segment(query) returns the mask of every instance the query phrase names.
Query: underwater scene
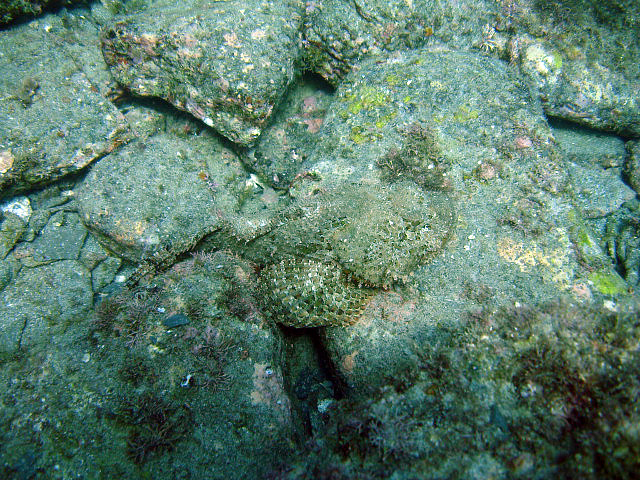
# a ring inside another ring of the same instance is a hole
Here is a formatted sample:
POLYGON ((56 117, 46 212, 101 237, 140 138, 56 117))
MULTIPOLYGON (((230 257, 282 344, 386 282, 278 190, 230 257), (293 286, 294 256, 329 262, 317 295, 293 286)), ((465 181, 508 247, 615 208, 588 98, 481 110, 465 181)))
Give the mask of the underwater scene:
POLYGON ((0 479, 175 479, 366 480, 635 479, 640 472, 640 1, 627 0, 1 0, 0 15, 0 479))

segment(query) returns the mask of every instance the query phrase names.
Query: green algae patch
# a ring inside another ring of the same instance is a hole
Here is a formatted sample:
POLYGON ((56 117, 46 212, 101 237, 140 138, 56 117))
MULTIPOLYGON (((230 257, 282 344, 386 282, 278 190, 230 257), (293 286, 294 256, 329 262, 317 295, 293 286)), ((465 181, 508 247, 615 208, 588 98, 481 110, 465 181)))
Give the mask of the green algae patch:
POLYGON ((349 137, 354 143, 359 144, 374 142, 382 138, 380 131, 397 117, 397 111, 393 110, 386 113, 381 109, 389 104, 391 100, 389 96, 383 92, 377 89, 369 87, 365 87, 359 96, 351 94, 347 95, 347 100, 351 101, 345 110, 342 110, 339 115, 345 121, 351 117, 362 113, 368 116, 373 121, 360 123, 352 126, 349 137))
POLYGON ((400 76, 396 75, 397 74, 389 73, 385 78, 385 80, 389 85, 394 86, 398 85, 401 81, 402 80, 400 76))
POLYGON ((350 137, 349 135, 350 140, 359 145, 366 143, 371 143, 381 139, 382 138, 382 134, 376 131, 373 126, 374 125, 366 124, 364 125, 356 125, 351 128, 350 137))
POLYGON ((461 123, 465 123, 469 121, 478 119, 480 116, 479 110, 470 108, 466 105, 460 105, 456 111, 445 114, 434 114, 433 119, 434 123, 440 124, 444 124, 454 122, 461 123))
POLYGON ((453 120, 457 122, 465 122, 479 118, 479 111, 475 109, 471 109, 465 105, 462 105, 453 115, 453 120))
POLYGON ((593 284, 597 291, 605 295, 622 295, 628 293, 628 287, 625 281, 616 273, 609 269, 603 269, 591 273, 588 278, 593 284))
POLYGON ((598 270, 608 265, 609 260, 594 238, 590 228, 587 225, 581 215, 577 210, 573 209, 567 213, 567 219, 570 225, 570 231, 571 239, 578 253, 591 268, 598 270))
POLYGON ((396 117, 397 113, 395 112, 390 112, 390 113, 381 117, 375 122, 375 126, 379 129, 383 128, 396 117))
POLYGON ((554 69, 559 70, 561 69, 563 64, 562 57, 559 52, 552 52, 553 60, 554 69))
POLYGON ((345 99, 350 102, 350 103, 347 109, 349 113, 356 115, 363 110, 369 110, 382 107, 387 105, 390 103, 391 99, 388 94, 379 89, 372 87, 364 87, 359 94, 348 94, 345 99))

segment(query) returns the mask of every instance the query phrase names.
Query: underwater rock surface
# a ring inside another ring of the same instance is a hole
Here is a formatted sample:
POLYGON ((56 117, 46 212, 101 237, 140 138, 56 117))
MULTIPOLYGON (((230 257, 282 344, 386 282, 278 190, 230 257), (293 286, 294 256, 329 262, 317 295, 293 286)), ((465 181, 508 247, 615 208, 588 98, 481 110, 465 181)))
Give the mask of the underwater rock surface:
POLYGON ((637 59, 637 1, 495 1, 323 0, 300 2, 101 0, 1 30, 0 39, 8 65, 1 106, 11 133, 0 140, 0 175, 13 175, 0 215, 0 478, 274 478, 292 480, 315 478, 634 479, 640 467, 637 396, 640 390, 639 201, 624 182, 639 190, 638 143, 633 128, 637 59), (50 153, 63 166, 67 150, 84 151, 76 133, 99 143, 110 131, 96 126, 111 110, 127 129, 87 169, 40 175, 50 153), (34 145, 34 135, 44 135, 38 159, 16 170, 14 152, 34 145), (213 129, 206 126, 203 105, 219 113, 213 129), (589 130, 584 124, 625 133, 621 136, 589 130), (567 118, 569 127, 548 121, 547 114, 567 118), (87 79, 89 88, 68 89, 78 79, 87 79), (102 51, 121 81, 111 78, 102 51), (74 108, 96 118, 72 117, 74 108), (24 80, 23 73, 52 67, 24 80))
POLYGON ((272 111, 294 76, 294 67, 300 56, 299 30, 301 17, 295 2, 226 1, 210 6, 210 2, 194 0, 177 5, 173 2, 144 11, 108 27, 102 34, 102 45, 105 59, 119 83, 139 95, 161 97, 180 109, 187 111, 234 142, 245 146, 255 142, 272 111), (162 14, 157 15, 157 8, 161 8, 162 14))
POLYGON ((0 5, 0 25, 12 22, 23 17, 34 16, 40 14, 49 7, 57 7, 61 5, 68 6, 78 2, 78 0, 5 0, 0 5))
POLYGON ((128 138, 125 117, 116 107, 102 96, 89 75, 76 66, 75 45, 67 39, 65 30, 57 21, 49 31, 19 25, 14 32, 0 31, 0 68, 4 74, 0 77, 0 185, 0 198, 53 182, 67 175, 75 173, 117 148, 128 138))
POLYGON ((53 263, 43 265, 38 268, 23 268, 16 276, 13 282, 0 292, 0 316, 2 320, 0 327, 0 352, 13 352, 23 349, 39 349, 42 345, 42 339, 58 336, 66 329, 67 325, 87 315, 92 305, 91 273, 79 262, 74 260, 61 260, 53 263))
POLYGON ((235 210, 237 201, 232 192, 243 179, 240 164, 232 153, 221 146, 217 140, 206 134, 198 141, 189 142, 164 134, 157 134, 146 140, 127 145, 98 164, 85 178, 77 193, 81 214, 86 225, 99 235, 104 244, 123 257, 138 261, 150 258, 162 251, 181 253, 189 249, 206 234, 215 229, 220 220, 216 212, 220 210, 235 210), (226 157, 226 164, 221 164, 226 157))
POLYGON ((545 112, 550 116, 601 129, 637 136, 640 132, 639 101, 639 78, 640 6, 634 1, 603 3, 596 0, 566 0, 550 2, 520 1, 480 1, 439 2, 361 1, 347 4, 338 0, 315 1, 308 10, 303 33, 306 50, 306 63, 333 85, 337 85, 362 59, 385 56, 389 53, 427 46, 434 50, 475 51, 517 65, 540 92, 545 112))

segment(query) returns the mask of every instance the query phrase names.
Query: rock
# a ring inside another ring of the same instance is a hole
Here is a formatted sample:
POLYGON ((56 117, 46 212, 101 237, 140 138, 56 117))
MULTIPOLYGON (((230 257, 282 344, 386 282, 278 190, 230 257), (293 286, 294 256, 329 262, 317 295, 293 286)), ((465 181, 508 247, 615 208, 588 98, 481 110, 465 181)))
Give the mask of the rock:
POLYGON ((548 115, 599 129, 631 135, 640 135, 640 117, 635 106, 639 100, 637 93, 640 86, 631 73, 626 74, 615 71, 615 65, 601 66, 597 69, 590 67, 583 53, 579 58, 566 58, 554 45, 544 42, 530 44, 525 50, 522 62, 522 69, 535 83, 541 94, 545 111, 548 115))
POLYGON ((628 154, 624 168, 624 176, 630 186, 634 189, 636 193, 640 194, 640 142, 636 141, 629 141, 626 146, 628 154))
POLYGON ((23 267, 12 283, 7 286, 0 294, 0 316, 3 320, 0 326, 0 350, 4 352, 14 352, 19 349, 39 348, 49 343, 51 337, 58 334, 83 315, 86 315, 93 302, 90 273, 79 262, 72 260, 63 260, 33 268, 23 267))
POLYGON ((17 215, 10 213, 3 213, 0 225, 0 259, 4 259, 7 255, 14 247, 22 237, 26 229, 26 222, 17 215))
POLYGON ((604 169, 622 168, 626 156, 624 140, 616 135, 585 128, 567 123, 552 124, 552 133, 568 159, 573 162, 591 166, 597 165, 604 169))
POLYGON ((163 320, 163 325, 168 328, 174 328, 190 324, 187 316, 183 314, 175 314, 168 317, 163 320))
POLYGON ((114 282, 116 275, 122 264, 122 260, 117 257, 108 257, 91 270, 92 280, 92 288, 94 292, 100 292, 100 291, 114 282))
MULTIPOLYGON (((640 202, 634 198, 634 200, 627 202, 618 210, 608 217, 606 221, 606 233, 603 241, 609 254, 616 264, 616 269, 629 285, 636 286, 640 285, 640 202)), ((615 276, 609 280, 612 292, 616 293, 628 287, 622 282, 615 282, 615 276)), ((596 278, 601 279, 602 275, 596 278)))
POLYGON ((13 275, 14 265, 12 265, 10 261, 4 259, 0 261, 0 292, 13 280, 13 275))
POLYGON ((539 4, 534 8, 535 20, 522 12, 515 21, 517 34, 510 39, 510 54, 512 61, 519 62, 522 70, 539 89, 545 111, 550 116, 599 129, 635 136, 640 135, 640 116, 638 108, 640 86, 639 82, 638 41, 640 29, 636 20, 640 12, 637 2, 618 2, 614 5, 591 0, 578 2, 559 2, 554 5, 539 4))
POLYGON ((635 196, 634 192, 622 181, 622 167, 625 161, 625 154, 624 141, 617 136, 565 124, 552 129, 554 136, 569 162, 567 166, 572 179, 571 183, 574 194, 574 201, 580 208, 584 217, 590 219, 602 218, 617 210, 621 205, 635 196))
MULTIPOLYGON (((208 255, 199 255, 177 263, 163 274, 155 277, 152 284, 139 286, 132 290, 124 289, 116 295, 102 300, 105 304, 99 310, 100 341, 121 354, 114 356, 113 377, 120 371, 133 372, 125 377, 140 382, 138 386, 171 392, 170 397, 189 398, 196 423, 187 438, 193 437, 202 447, 197 448, 199 461, 190 460, 185 468, 198 478, 222 478, 226 475, 225 466, 231 457, 235 467, 255 478, 261 478, 278 463, 272 454, 286 455, 294 419, 283 376, 283 340, 281 332, 259 316, 236 318, 220 308, 233 290, 239 288, 249 275, 246 264, 229 255, 219 252, 208 255), (149 373, 140 377, 136 376, 143 365, 149 373), (167 325, 173 317, 178 325, 167 325), (211 476, 211 471, 220 471, 220 475, 211 476), (189 317, 189 324, 184 324, 187 313, 189 317), (212 449, 219 453, 209 455, 212 449)), ((255 302, 250 291, 244 289, 235 291, 247 302, 255 302)), ((141 460, 149 470, 159 468, 150 458, 141 460)))
POLYGON ((69 52, 64 30, 58 23, 55 28, 48 30, 27 25, 0 32, 0 67, 3 73, 0 83, 0 146, 0 198, 55 181, 66 175, 77 172, 94 161, 117 148, 126 139, 126 123, 121 113, 99 93, 98 89, 75 63, 75 56, 69 52))
MULTIPOLYGON (((334 98, 330 87, 315 77, 303 76, 300 80, 292 85, 287 95, 283 98, 280 106, 274 113, 268 126, 263 130, 259 143, 241 155, 241 159, 250 171, 254 171, 264 183, 280 190, 288 188, 301 169, 303 163, 313 151, 315 143, 323 124, 327 108, 334 98)), ((265 203, 270 200, 265 197, 265 203)))
POLYGON ((369 0, 347 3, 340 0, 321 0, 307 4, 303 37, 305 48, 305 63, 308 69, 320 75, 332 85, 337 86, 350 71, 362 60, 373 57, 383 57, 391 52, 411 50, 426 46, 469 50, 481 37, 482 27, 495 19, 501 12, 495 2, 462 0, 454 3, 369 0), (468 14, 473 9, 473 15, 468 14))
MULTIPOLYGON (((195 478, 227 478, 229 465, 252 478, 264 478, 292 450, 293 416, 283 377, 283 334, 260 318, 239 320, 223 314, 216 305, 221 305, 236 265, 222 257, 209 264, 191 257, 155 279, 155 285, 125 290, 101 301, 97 316, 71 307, 59 309, 54 301, 73 296, 78 303, 86 297, 77 287, 81 277, 87 287, 89 275, 71 276, 74 262, 63 261, 30 270, 23 269, 16 284, 1 293, 3 380, 7 382, 5 394, 13 398, 2 414, 33 417, 13 430, 17 436, 7 442, 6 472, 24 471, 20 459, 31 449, 19 440, 44 419, 74 430, 68 434, 57 428, 42 434, 38 448, 43 455, 54 454, 72 437, 81 440, 84 447, 69 454, 60 469, 65 472, 78 461, 82 472, 90 477, 99 472, 119 473, 126 478, 135 478, 142 467, 154 477, 179 470, 195 478), (189 304, 190 325, 170 331, 161 324, 166 312, 175 312, 189 304), (22 338, 22 353, 6 355, 9 332, 22 338), (89 440, 101 434, 123 437, 122 441, 99 445, 89 440), (78 402, 72 414, 65 406, 81 395, 95 402, 78 402), (84 463, 87 454, 101 458, 99 462, 84 463), (20 314, 18 324, 7 321, 20 314), (138 330, 128 329, 135 319, 138 330), (225 269, 214 268, 224 262, 225 269)), ((38 464, 44 460, 35 454, 38 464)))
POLYGON ((73 212, 58 211, 52 215, 44 228, 40 231, 38 236, 31 244, 33 254, 31 257, 32 264, 47 263, 60 260, 76 260, 79 258, 81 249, 84 244, 87 232, 77 213, 73 212))
POLYGON ((151 259, 164 253, 179 254, 189 249, 203 236, 216 228, 220 221, 217 211, 234 212, 237 207, 236 195, 244 186, 244 171, 234 155, 209 134, 198 136, 187 141, 166 133, 154 136, 143 143, 133 143, 97 163, 79 187, 77 194, 81 216, 85 224, 96 233, 101 241, 117 254, 133 260, 151 259))
POLYGON ((105 29, 102 36, 102 46, 105 59, 117 81, 138 95, 161 97, 180 109, 187 111, 234 142, 244 146, 252 144, 260 134, 276 105, 293 79, 295 66, 301 56, 299 30, 302 19, 295 2, 280 2, 268 4, 258 1, 241 1, 219 2, 212 8, 207 1, 193 0, 176 6, 174 2, 157 3, 153 8, 132 16, 105 29))
POLYGON ((637 194, 623 182, 617 169, 603 169, 598 166, 586 166, 575 164, 570 164, 573 188, 575 192, 575 200, 586 218, 596 218, 603 217, 617 210, 624 203, 634 198, 637 194))
MULTIPOLYGON (((472 170, 483 162, 496 162, 496 157, 507 159, 529 157, 532 150, 539 145, 547 149, 552 138, 538 102, 524 79, 499 61, 474 53, 433 51, 426 48, 409 52, 396 52, 385 57, 363 61, 358 70, 347 77, 336 93, 336 97, 328 112, 314 152, 302 166, 302 172, 315 172, 322 180, 310 184, 324 189, 347 180, 352 182, 362 178, 381 177, 386 182, 408 177, 429 189, 445 189, 451 187, 453 172, 442 178, 454 162, 463 162, 461 168, 472 170), (518 142, 529 142, 537 136, 536 145, 520 146, 518 142), (504 105, 521 105, 510 112, 504 105), (502 129, 491 128, 492 124, 502 125, 502 129), (478 95, 470 95, 468 91, 475 91, 478 95), (501 155, 495 153, 499 147, 501 155)), ((293 194, 303 194, 297 181, 292 188, 293 194)))
POLYGON ((91 273, 92 279, 92 288, 95 293, 100 292, 106 287, 114 282, 116 275, 123 263, 122 259, 111 254, 101 246, 94 234, 89 231, 81 252, 79 260, 91 273))
POLYGON ((55 7, 62 5, 71 5, 75 3, 81 3, 76 0, 40 0, 36 1, 30 0, 8 0, 0 3, 0 24, 5 24, 10 23, 17 19, 30 16, 34 16, 40 14, 48 8, 55 7))

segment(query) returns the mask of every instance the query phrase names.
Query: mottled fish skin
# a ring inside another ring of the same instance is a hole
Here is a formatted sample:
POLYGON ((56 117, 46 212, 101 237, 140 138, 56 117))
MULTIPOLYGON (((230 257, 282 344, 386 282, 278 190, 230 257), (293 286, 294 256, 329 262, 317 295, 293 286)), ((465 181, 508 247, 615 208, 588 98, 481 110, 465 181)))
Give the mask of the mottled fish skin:
POLYGON ((276 321, 284 325, 296 327, 345 326, 354 323, 363 311, 368 301, 376 291, 370 288, 360 288, 350 281, 337 264, 330 262, 320 262, 308 259, 299 259, 291 258, 266 267, 261 273, 262 292, 266 301, 268 314, 276 321))
POLYGON ((450 237, 455 223, 455 216, 450 195, 444 192, 425 192, 412 183, 398 185, 374 185, 352 184, 295 204, 279 218, 279 223, 271 232, 252 243, 245 253, 264 266, 260 272, 259 287, 265 310, 273 320, 284 325, 296 327, 343 326, 355 323, 378 288, 386 288, 401 281, 440 252, 450 237))

